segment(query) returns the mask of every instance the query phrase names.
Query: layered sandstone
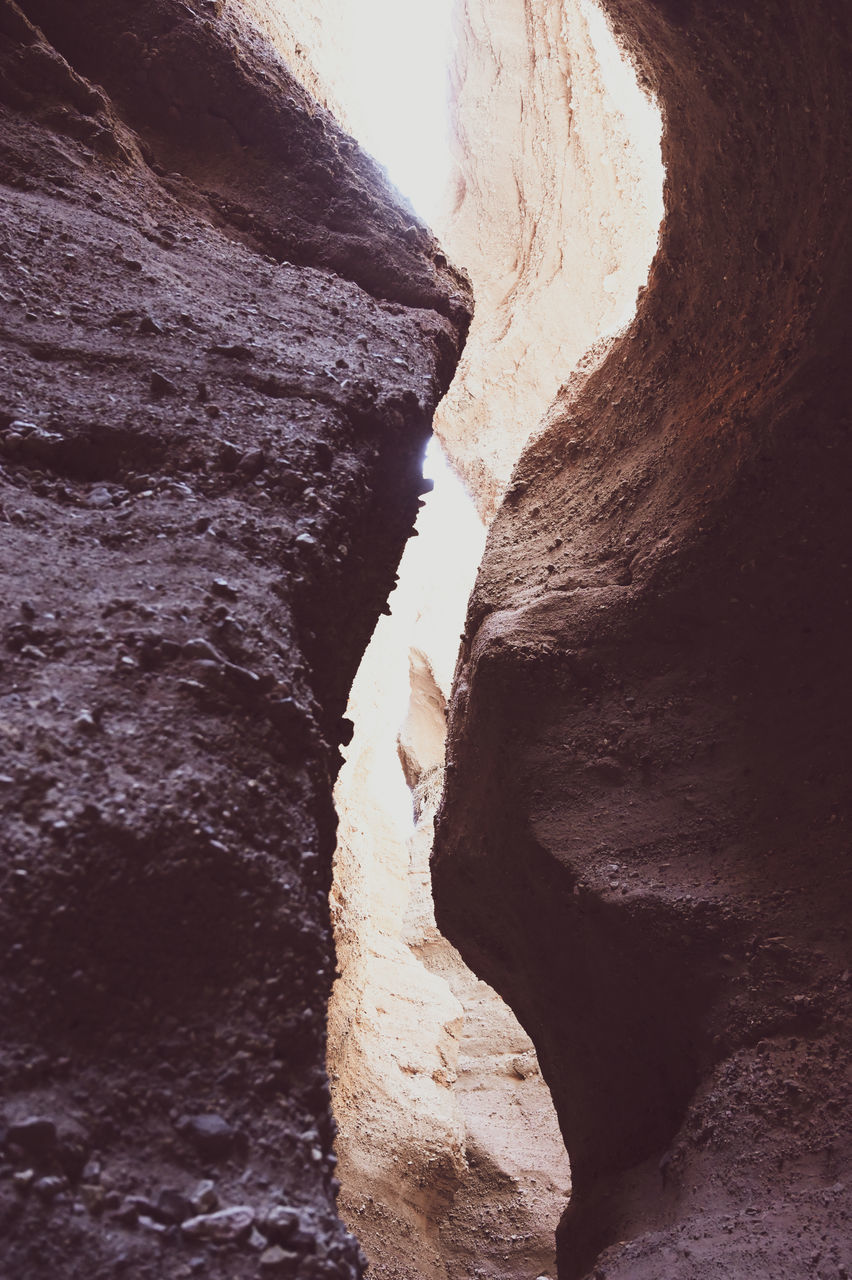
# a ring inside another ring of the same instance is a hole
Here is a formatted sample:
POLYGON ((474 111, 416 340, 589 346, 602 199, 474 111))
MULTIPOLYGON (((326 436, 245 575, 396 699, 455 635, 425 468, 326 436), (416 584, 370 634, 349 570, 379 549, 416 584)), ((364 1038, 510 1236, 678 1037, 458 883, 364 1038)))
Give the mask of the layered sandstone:
POLYGON ((485 517, 491 518, 517 457, 559 388, 593 345, 629 321, 656 247, 662 204, 659 112, 616 49, 600 10, 586 2, 464 0, 456 10, 457 45, 453 59, 453 191, 448 216, 439 226, 450 256, 469 271, 476 295, 476 313, 462 365, 436 422, 436 430, 485 517))
POLYGON ((849 1268, 849 893, 850 617, 848 500, 850 291, 847 184, 849 169, 849 12, 831 0, 735 6, 612 0, 606 7, 664 109, 667 206, 660 247, 635 321, 586 383, 557 395, 545 429, 521 458, 491 533, 470 608, 451 712, 448 775, 433 866, 439 924, 473 968, 508 1000, 535 1042, 571 1154, 574 1192, 560 1232, 560 1277, 694 1278, 844 1276, 849 1268))
POLYGON ((420 462, 434 407, 452 375, 469 318, 470 295, 425 233, 411 240, 410 220, 374 166, 305 93, 246 19, 212 4, 3 2, 0 6, 0 309, 0 469, 4 585, 0 786, 5 814, 0 919, 3 1042, 0 1061, 0 1272, 10 1276, 243 1276, 267 1273, 351 1278, 364 1262, 337 1217, 333 1120, 324 1065, 326 1005, 334 972, 327 901, 336 823, 331 794, 351 678, 386 598, 423 489, 420 462))

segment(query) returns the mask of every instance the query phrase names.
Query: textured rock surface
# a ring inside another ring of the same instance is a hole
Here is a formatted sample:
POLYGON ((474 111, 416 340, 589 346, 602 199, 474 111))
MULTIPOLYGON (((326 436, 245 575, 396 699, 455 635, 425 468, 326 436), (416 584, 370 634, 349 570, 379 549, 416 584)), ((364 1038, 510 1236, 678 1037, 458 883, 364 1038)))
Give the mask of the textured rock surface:
POLYGON ((417 510, 422 451, 434 406, 452 374, 467 322, 469 298, 425 235, 417 244, 374 168, 307 97, 235 11, 173 3, 0 3, 0 365, 0 516, 4 533, 0 737, 4 840, 1 868, 0 1271, 11 1278, 292 1274, 340 1278, 360 1271, 357 1247, 337 1219, 329 1094, 324 1070, 325 1012, 332 972, 327 900, 336 823, 330 794, 348 689, 417 510))
MULTIPOLYGON (((390 616, 380 621, 353 688, 349 711, 357 728, 335 793, 341 822, 332 896, 339 971, 329 1013, 329 1063, 338 1139, 341 1214, 363 1244, 375 1276, 389 1280, 445 1280, 475 1274, 481 1277, 534 1276, 553 1271, 555 1229, 571 1177, 548 1091, 539 1073, 531 1043, 504 1002, 473 975, 435 927, 428 865, 434 812, 442 785, 446 695, 470 578, 484 531, 467 503, 467 534, 443 485, 430 495, 418 522, 419 537, 406 548, 390 616), (435 670, 417 643, 435 655, 435 670), (408 714, 400 726, 409 687, 408 714)), ((451 493, 464 500, 460 485, 453 479, 451 493)))
POLYGON ((571 1153, 575 1192, 561 1229, 560 1276, 691 1279, 849 1274, 849 761, 850 747, 849 430, 849 8, 838 3, 717 5, 614 0, 608 5, 662 103, 665 116, 666 212, 661 247, 634 325, 578 393, 557 398, 547 428, 523 456, 492 531, 470 611, 451 715, 449 772, 433 868, 440 926, 516 1010, 535 1041, 571 1153))
POLYGON ((341 1214, 362 1243, 375 1275, 386 1280, 446 1280, 462 1276, 535 1276, 554 1267, 554 1231, 570 1179, 567 1157, 528 1038, 496 993, 477 981, 435 927, 428 867, 434 810, 441 791, 446 702, 469 588, 485 534, 458 481, 440 472, 418 520, 418 536, 407 545, 388 617, 381 619, 353 686, 349 709, 356 727, 335 793, 341 821, 332 895, 339 972, 329 1011, 329 1064, 338 1137, 341 1214))
POLYGON ((581 0, 462 0, 456 11, 457 45, 453 63, 454 183, 451 209, 438 228, 452 258, 469 270, 478 302, 470 339, 454 386, 440 410, 436 429, 484 515, 490 518, 519 453, 563 382, 594 343, 630 318, 656 246, 662 207, 659 111, 640 90, 631 69, 622 65, 599 11, 581 0))

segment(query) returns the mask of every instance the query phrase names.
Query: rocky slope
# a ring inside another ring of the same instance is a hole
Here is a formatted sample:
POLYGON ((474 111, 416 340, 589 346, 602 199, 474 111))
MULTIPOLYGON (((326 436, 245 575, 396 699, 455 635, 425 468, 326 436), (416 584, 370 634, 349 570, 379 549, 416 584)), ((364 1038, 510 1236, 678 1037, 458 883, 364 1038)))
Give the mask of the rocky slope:
POLYGON ((575 1191, 559 1235, 561 1278, 843 1277, 849 1273, 849 760, 850 756, 849 421, 849 11, 840 4, 611 1, 607 7, 664 109, 667 207, 660 248, 634 324, 584 386, 558 396, 545 430, 523 456, 491 534, 469 613, 451 714, 448 774, 433 866, 439 926, 516 1011, 535 1042, 571 1155, 575 1191))
POLYGON ((335 823, 331 797, 347 693, 418 507, 420 460, 434 406, 452 376, 469 319, 470 295, 425 233, 413 230, 374 166, 300 88, 240 14, 211 3, 0 3, 0 511, 3 551, 0 771, 5 835, 1 864, 0 1273, 10 1277, 356 1275, 363 1261, 336 1217, 332 1119, 324 1067, 325 1010, 333 975, 327 901, 335 823))

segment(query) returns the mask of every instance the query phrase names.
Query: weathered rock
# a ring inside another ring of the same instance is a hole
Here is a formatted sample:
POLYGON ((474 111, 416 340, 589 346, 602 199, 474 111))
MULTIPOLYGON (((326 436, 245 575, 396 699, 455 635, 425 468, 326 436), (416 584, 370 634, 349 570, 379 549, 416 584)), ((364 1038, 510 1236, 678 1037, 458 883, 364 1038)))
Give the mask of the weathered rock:
POLYGON ((849 243, 842 233, 844 168, 849 158, 849 62, 831 51, 849 37, 849 11, 835 3, 730 6, 614 0, 606 5, 663 105, 667 205, 660 246, 636 320, 585 384, 566 388, 517 466, 509 497, 495 520, 467 620, 450 721, 449 769, 433 867, 439 925, 516 1010, 536 1044, 571 1156, 574 1192, 560 1232, 560 1278, 783 1278, 849 1268, 847 1227, 832 1188, 850 1168, 849 1092, 839 1070, 849 1029, 848 845, 850 725, 849 513, 843 477, 849 469, 849 243), (817 209, 805 192, 825 192, 817 209))
POLYGON ((254 1210, 249 1206, 238 1206, 225 1209, 212 1214, 199 1216, 188 1219, 181 1224, 181 1231, 190 1239, 208 1240, 217 1243, 228 1243, 247 1238, 251 1230, 254 1219, 254 1210))
POLYGON ((270 1239, 274 1241, 285 1241, 293 1234, 300 1224, 300 1215, 298 1210, 292 1207, 280 1205, 275 1205, 262 1214, 258 1222, 260 1230, 270 1239))
MULTIPOLYGON (((403 235, 411 219, 377 170, 295 83, 277 56, 233 6, 216 19, 176 0, 113 1, 0 3, 0 186, 2 298, 0 425, 4 587, 1 769, 4 843, 0 869, 0 1021, 3 1027, 3 1108, 82 1115, 113 1177, 99 1217, 65 1194, 52 1201, 50 1233, 37 1195, 14 1195, 16 1213, 3 1216, 3 1268, 10 1274, 78 1280, 123 1268, 138 1280, 162 1276, 161 1250, 177 1227, 158 1220, 158 1188, 193 1184, 215 1158, 222 1204, 265 1204, 261 1178, 317 1211, 316 1240, 354 1277, 360 1264, 334 1211, 330 1110, 324 1072, 324 1014, 333 971, 327 900, 335 822, 331 788, 345 696, 417 512, 419 463, 434 407, 453 373, 471 311, 465 281, 403 235), (174 1130, 178 1118, 221 1114, 251 1147, 251 1181, 241 1187, 240 1145, 213 1157, 174 1130), (264 706, 277 697, 307 709, 310 732, 283 733, 264 706), (216 678, 201 679, 182 646, 201 637, 218 653, 216 678), (308 518, 317 549, 296 572, 291 544, 308 518), (298 1135, 314 1127, 320 1160, 306 1159, 298 1135), (230 471, 218 465, 223 439, 237 451, 230 471), (152 396, 152 370, 176 390, 152 396), (167 1229, 130 1232, 140 1217, 167 1229), (325 374, 346 359, 349 381, 325 374), (37 616, 22 618, 20 600, 32 600, 37 616), (163 332, 137 332, 148 315, 163 332), (121 1201, 139 1188, 146 1207, 121 1201), (223 637, 221 609, 234 619, 223 637), (88 505, 97 488, 110 500, 88 505)), ((237 1262, 211 1246, 206 1275, 233 1280, 258 1273, 257 1253, 240 1249, 237 1262)), ((26 1156, 36 1175, 59 1176, 50 1160, 26 1156)))
POLYGON ((281 1274, 294 1273, 299 1261, 299 1255, 285 1250, 279 1246, 275 1245, 267 1249, 261 1254, 259 1262, 261 1268, 264 1273, 281 1274))
POLYGON ((195 1189, 190 1199, 192 1207, 197 1215, 214 1211, 218 1208, 219 1201, 214 1182, 204 1179, 195 1189))
POLYGON ((32 1116, 10 1125, 6 1132, 6 1142, 18 1147, 28 1155, 40 1160, 49 1159, 56 1150, 58 1134, 55 1122, 48 1118, 32 1116))
POLYGON ((205 1114, 196 1116, 184 1117, 177 1124, 178 1131, 192 1142, 201 1156, 207 1159, 226 1159, 234 1149, 238 1136, 234 1128, 221 1116, 214 1114, 205 1114))

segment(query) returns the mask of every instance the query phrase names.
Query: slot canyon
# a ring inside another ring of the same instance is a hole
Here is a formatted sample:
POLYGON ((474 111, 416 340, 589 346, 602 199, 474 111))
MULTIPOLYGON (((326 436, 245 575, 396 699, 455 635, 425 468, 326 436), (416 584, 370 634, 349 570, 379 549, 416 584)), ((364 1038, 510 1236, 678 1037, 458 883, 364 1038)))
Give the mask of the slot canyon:
POLYGON ((359 6, 344 0, 0 0, 0 525, 2 536, 0 963, 0 1280, 235 1280, 252 1277, 402 1280, 847 1280, 850 1275, 850 768, 852 761, 850 138, 852 15, 846 0, 581 0, 452 0, 449 200, 430 228, 358 140, 359 6))

